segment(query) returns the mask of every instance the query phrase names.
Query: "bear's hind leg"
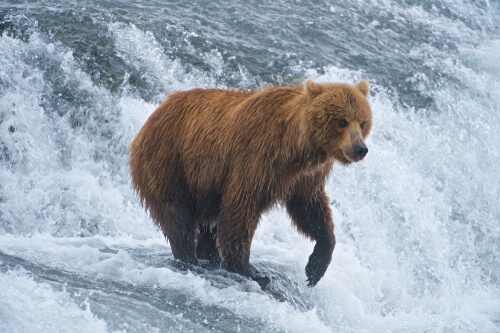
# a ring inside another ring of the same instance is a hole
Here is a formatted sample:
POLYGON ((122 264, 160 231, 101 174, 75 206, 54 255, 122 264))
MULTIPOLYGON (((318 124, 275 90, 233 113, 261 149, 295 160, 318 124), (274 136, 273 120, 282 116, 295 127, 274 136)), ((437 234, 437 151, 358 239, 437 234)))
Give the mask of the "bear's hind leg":
POLYGON ((198 259, 208 260, 211 263, 216 264, 220 264, 222 260, 217 249, 216 243, 217 231, 217 227, 213 227, 211 228, 207 226, 201 226, 199 230, 198 241, 196 248, 196 252, 198 259))
POLYGON ((167 238, 169 240, 173 255, 177 259, 190 264, 198 265, 198 260, 196 256, 196 251, 195 236, 196 232, 194 222, 193 212, 183 204, 179 203, 165 203, 164 208, 163 215, 159 224, 164 234, 167 238))

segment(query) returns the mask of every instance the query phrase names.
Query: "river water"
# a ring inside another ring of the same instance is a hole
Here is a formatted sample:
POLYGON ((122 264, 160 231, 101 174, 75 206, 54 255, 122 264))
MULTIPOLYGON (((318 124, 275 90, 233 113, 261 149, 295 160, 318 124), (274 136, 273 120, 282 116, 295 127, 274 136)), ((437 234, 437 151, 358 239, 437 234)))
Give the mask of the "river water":
POLYGON ((425 1, 358 0, 320 1, 128 1, 1 1, 0 10, 0 332, 500 332, 500 160, 500 5, 498 1, 447 0, 425 1), (315 288, 307 288, 304 269, 313 245, 296 232, 282 207, 272 210, 262 218, 252 246, 251 262, 274 279, 265 292, 255 283, 215 267, 186 268, 174 260, 169 247, 132 192, 128 168, 128 145, 150 114, 173 91, 202 87, 255 89, 269 85, 291 85, 305 80, 355 83, 363 77, 371 82, 370 100, 374 114, 373 131, 367 142, 370 151, 364 161, 348 168, 335 166, 327 184, 336 225, 337 245, 328 272, 315 288))

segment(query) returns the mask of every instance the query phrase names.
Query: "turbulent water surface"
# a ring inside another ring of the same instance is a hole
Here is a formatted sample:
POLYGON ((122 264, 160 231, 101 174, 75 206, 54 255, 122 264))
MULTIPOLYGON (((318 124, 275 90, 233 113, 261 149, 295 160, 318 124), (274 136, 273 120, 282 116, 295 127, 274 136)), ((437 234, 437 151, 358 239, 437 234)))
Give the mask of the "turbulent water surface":
POLYGON ((425 1, 404 0, 274 1, 21 1, 0 1, 0 332, 237 332, 500 332, 500 130, 500 6, 498 1, 447 0, 425 1), (269 85, 298 84, 306 77, 318 81, 355 83, 362 78, 370 79, 374 122, 366 160, 350 167, 335 166, 327 185, 336 224, 337 245, 330 268, 315 288, 306 287, 304 268, 314 245, 297 234, 283 209, 274 209, 262 218, 252 246, 251 262, 274 280, 263 292, 256 283, 209 265, 187 268, 174 260, 168 245, 152 223, 132 191, 128 169, 128 145, 147 118, 170 92, 198 87, 255 89, 269 85))

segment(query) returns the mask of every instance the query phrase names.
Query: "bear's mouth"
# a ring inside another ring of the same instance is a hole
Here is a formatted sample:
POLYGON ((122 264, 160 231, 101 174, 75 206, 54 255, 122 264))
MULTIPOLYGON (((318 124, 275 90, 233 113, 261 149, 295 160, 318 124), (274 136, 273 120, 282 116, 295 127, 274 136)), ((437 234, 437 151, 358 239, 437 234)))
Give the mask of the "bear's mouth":
POLYGON ((353 163, 361 161, 364 158, 358 158, 354 156, 345 155, 344 153, 344 157, 349 163, 353 163))
POLYGON ((343 152, 344 158, 346 162, 347 160, 347 164, 355 163, 360 161, 364 159, 364 155, 363 157, 357 156, 352 152, 343 152))
POLYGON ((339 160, 340 163, 344 165, 348 165, 352 163, 353 162, 346 157, 344 156, 346 155, 342 155, 340 159, 339 160))

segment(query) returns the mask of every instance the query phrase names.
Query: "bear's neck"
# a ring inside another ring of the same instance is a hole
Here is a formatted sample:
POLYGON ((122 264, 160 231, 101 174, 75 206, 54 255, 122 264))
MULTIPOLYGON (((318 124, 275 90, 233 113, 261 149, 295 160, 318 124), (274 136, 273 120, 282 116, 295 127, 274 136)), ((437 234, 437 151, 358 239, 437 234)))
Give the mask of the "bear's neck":
POLYGON ((314 140, 314 134, 309 124, 310 120, 308 116, 309 102, 308 96, 303 93, 302 89, 296 89, 294 92, 295 96, 287 103, 283 105, 288 115, 287 122, 289 125, 285 134, 284 139, 290 149, 290 161, 301 169, 315 168, 326 163, 333 163, 333 159, 329 158, 325 150, 320 147, 314 140))

